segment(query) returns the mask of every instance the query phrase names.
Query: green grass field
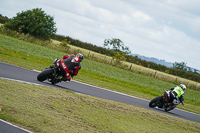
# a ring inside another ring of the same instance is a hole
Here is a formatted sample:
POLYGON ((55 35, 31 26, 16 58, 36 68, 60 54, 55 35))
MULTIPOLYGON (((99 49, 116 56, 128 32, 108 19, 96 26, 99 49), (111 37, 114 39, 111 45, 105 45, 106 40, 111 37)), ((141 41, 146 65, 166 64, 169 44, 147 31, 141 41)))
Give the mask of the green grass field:
POLYGON ((20 124, 25 128, 34 132, 51 133, 85 133, 89 132, 94 133, 104 133, 108 132, 117 133, 124 133, 159 132, 165 133, 170 132, 180 132, 185 133, 200 132, 200 123, 190 121, 164 114, 153 111, 136 106, 132 106, 124 103, 118 102, 113 101, 75 93, 69 91, 57 89, 39 85, 34 85, 22 83, 0 79, 0 90, 1 94, 0 101, 0 118, 9 121, 20 124))
MULTIPOLYGON (((174 84, 157 79, 146 76, 121 69, 117 68, 113 66, 86 59, 82 63, 82 68, 79 73, 74 79, 83 82, 97 86, 120 92, 146 99, 150 100, 151 99, 162 94, 164 90, 169 89, 175 86, 174 84)), ((23 41, 10 37, 4 35, 0 35, 0 61, 12 64, 30 69, 41 70, 48 66, 57 58, 61 58, 66 53, 55 50, 42 46, 37 45, 23 41)), ((185 110, 200 114, 200 101, 199 97, 200 93, 199 91, 191 90, 188 88, 186 92, 185 101, 185 106, 178 105, 178 107, 185 110)), ((5 99, 0 101, 0 105, 1 104, 6 107, 5 103, 5 99)), ((139 128, 143 128, 140 123, 137 128, 139 133, 140 132, 139 128)), ((1 117, 10 117, 10 113, 3 116, 1 117)), ((96 128, 87 131, 90 132, 94 132, 92 131, 98 127, 95 125, 96 128)), ((121 127, 125 129, 118 132, 125 131, 127 127, 121 127)), ((156 131, 158 130, 150 128, 152 132, 156 131)), ((109 127, 108 131, 106 126, 106 132, 109 132, 110 128, 109 127)), ((95 132, 105 131, 101 129, 95 132)), ((151 123, 150 127, 154 125, 154 123, 151 123)), ((151 110, 149 114, 154 113, 151 110)), ((134 122, 130 122, 131 124, 136 123, 134 122)), ((6 88, 1 87, 2 90, 6 88)), ((62 109, 61 106, 57 108, 62 109)), ((144 117, 140 119, 145 119, 145 115, 144 117)), ((163 122, 161 125, 165 126, 163 122)), ((40 131, 42 129, 35 129, 40 131)), ((145 128, 144 131, 148 132, 145 128)), ((75 112, 78 109, 74 109, 75 112)), ((78 108, 77 106, 73 108, 78 108)), ((4 112, 9 112, 8 110, 4 112)), ((77 114, 81 112, 77 112, 76 116, 77 114)), ((102 115, 98 117, 103 117, 102 115)), ((110 119, 114 119, 109 117, 108 117, 110 119)), ((94 119, 90 121, 95 121, 94 119)), ((112 132, 117 132, 116 130, 112 132)), ((8 96, 11 94, 7 94, 8 96)), ((54 106, 56 106, 56 102, 54 106)), ((23 104, 24 103, 18 103, 23 104)), ((122 105, 125 106, 125 104, 122 105)), ((9 104, 8 109, 10 105, 9 104)), ((29 117, 29 115, 26 116, 29 117)), ((51 119, 47 118, 49 120, 51 119)))

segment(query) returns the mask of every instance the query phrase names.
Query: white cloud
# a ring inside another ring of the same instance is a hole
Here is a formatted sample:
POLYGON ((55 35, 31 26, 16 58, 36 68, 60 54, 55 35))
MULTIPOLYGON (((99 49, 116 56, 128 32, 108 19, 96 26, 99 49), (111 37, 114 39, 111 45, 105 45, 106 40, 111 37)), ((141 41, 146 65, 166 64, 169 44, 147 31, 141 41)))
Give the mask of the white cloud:
POLYGON ((135 11, 137 12, 133 12, 132 15, 136 20, 140 20, 145 21, 149 20, 151 17, 140 11, 135 11))
POLYGON ((33 1, 21 0, 16 1, 14 0, 8 0, 4 1, 0 1, 0 9, 2 14, 9 17, 13 17, 17 12, 38 7, 43 9, 48 14, 54 16, 58 30, 58 34, 69 36, 82 41, 91 43, 95 45, 102 46, 104 39, 117 38, 121 39, 125 45, 129 47, 132 52, 146 56, 153 57, 160 59, 165 59, 166 61, 173 62, 177 61, 180 62, 185 61, 190 67, 194 67, 200 69, 199 59, 200 55, 200 24, 200 7, 199 9, 200 1, 198 0, 172 0, 148 0, 150 1, 142 0, 103 0, 99 1, 89 0, 57 0, 56 2, 52 0, 37 0, 33 1))

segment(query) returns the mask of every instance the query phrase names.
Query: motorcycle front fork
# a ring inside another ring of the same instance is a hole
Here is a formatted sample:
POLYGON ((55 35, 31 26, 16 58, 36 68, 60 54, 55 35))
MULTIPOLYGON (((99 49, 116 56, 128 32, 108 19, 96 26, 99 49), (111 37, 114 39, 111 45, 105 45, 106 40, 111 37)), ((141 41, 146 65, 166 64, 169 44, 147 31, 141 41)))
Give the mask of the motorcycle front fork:
POLYGON ((50 82, 57 77, 58 77, 58 73, 57 75, 55 68, 54 70, 53 68, 54 72, 51 76, 52 77, 48 77, 48 81, 50 82))

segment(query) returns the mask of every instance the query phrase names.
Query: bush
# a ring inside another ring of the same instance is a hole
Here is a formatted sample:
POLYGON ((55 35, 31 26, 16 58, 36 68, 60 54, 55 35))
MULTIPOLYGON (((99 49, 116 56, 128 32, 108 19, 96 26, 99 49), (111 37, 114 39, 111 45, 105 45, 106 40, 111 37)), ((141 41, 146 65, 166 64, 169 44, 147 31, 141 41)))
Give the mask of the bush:
POLYGON ((4 15, 3 17, 1 13, 0 16, 0 23, 4 24, 5 23, 9 21, 11 20, 7 17, 5 16, 4 15))
POLYGON ((17 13, 17 16, 13 18, 9 22, 5 23, 5 27, 9 28, 9 29, 17 31, 21 33, 22 31, 25 35, 26 34, 30 33, 29 34, 41 39, 50 40, 50 38, 55 32, 56 34, 57 29, 55 27, 55 22, 53 21, 53 17, 52 17, 43 12, 41 8, 37 8, 32 10, 22 11, 21 13, 17 13))

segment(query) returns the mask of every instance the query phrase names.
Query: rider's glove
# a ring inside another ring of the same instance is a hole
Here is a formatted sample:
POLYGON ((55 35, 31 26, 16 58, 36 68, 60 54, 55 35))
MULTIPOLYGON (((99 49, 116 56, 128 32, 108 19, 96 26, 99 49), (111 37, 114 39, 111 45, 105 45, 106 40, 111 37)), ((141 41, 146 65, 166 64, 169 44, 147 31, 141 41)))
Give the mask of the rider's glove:
POLYGON ((70 79, 66 81, 67 83, 71 81, 71 79, 70 79))
POLYGON ((172 103, 175 105, 178 105, 180 103, 178 99, 174 99, 172 103))

